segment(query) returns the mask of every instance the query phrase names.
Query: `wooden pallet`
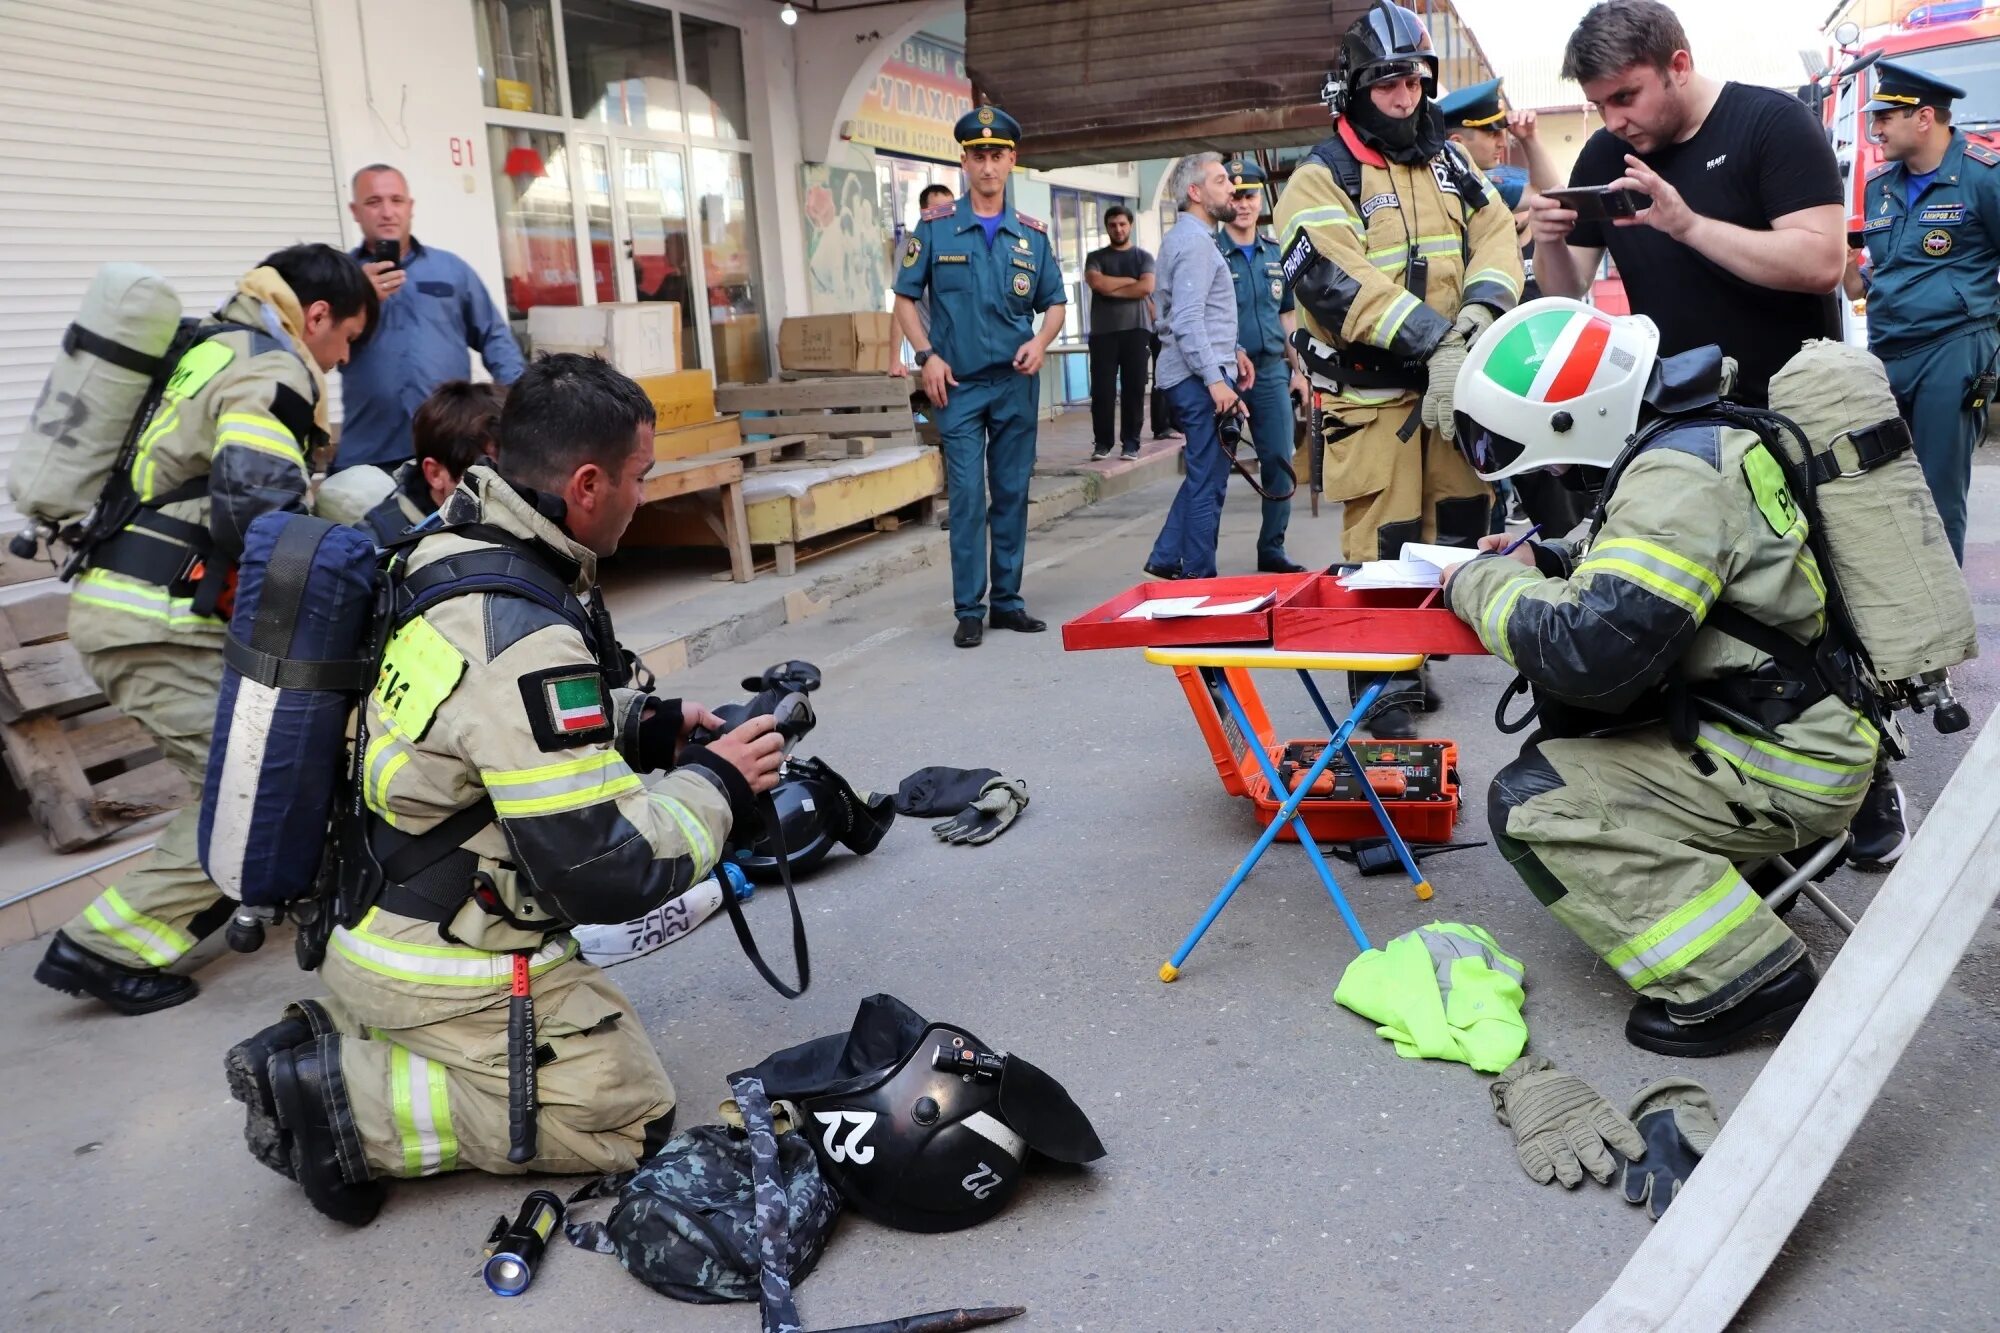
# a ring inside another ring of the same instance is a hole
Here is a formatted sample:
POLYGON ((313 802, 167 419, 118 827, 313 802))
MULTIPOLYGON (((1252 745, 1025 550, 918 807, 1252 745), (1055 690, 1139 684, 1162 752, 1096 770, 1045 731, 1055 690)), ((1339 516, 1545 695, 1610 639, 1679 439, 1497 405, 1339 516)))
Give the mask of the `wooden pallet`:
POLYGON ((819 378, 717 386, 717 410, 737 414, 760 413, 767 415, 743 416, 738 424, 745 435, 822 437, 829 441, 867 440, 868 448, 918 444, 916 425, 910 405, 911 380, 880 375, 840 375, 819 378))
POLYGON ((111 836, 131 823, 183 806, 191 796, 181 775, 161 757, 153 738, 137 723, 111 709, 66 638, 67 595, 59 589, 0 608, 0 752, 10 776, 27 797, 30 814, 54 850, 68 852, 111 836))

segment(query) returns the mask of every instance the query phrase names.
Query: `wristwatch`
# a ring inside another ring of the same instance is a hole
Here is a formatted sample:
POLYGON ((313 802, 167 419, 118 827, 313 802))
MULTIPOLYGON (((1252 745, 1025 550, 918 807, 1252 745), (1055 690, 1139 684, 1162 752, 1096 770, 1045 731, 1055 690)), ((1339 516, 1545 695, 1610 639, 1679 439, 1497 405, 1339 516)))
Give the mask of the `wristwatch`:
POLYGON ((928 360, 935 355, 934 349, 923 349, 915 352, 915 364, 918 369, 922 369, 928 360))

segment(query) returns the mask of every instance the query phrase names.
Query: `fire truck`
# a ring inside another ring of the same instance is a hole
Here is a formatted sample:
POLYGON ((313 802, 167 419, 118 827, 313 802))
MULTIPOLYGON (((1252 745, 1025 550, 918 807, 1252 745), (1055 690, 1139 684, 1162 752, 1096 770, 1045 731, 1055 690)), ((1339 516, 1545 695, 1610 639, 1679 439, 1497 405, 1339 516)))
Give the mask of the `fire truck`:
MULTIPOLYGON (((1953 125, 1974 140, 2000 150, 2000 5, 1973 0, 1938 0, 1932 3, 1898 5, 1894 23, 1864 32, 1852 21, 1836 27, 1828 68, 1801 91, 1805 99, 1818 104, 1845 183, 1851 237, 1859 233, 1866 179, 1883 162, 1879 146, 1868 137, 1867 117, 1860 110, 1872 95, 1874 62, 1886 58, 1965 89, 1967 95, 1953 104, 1953 125)), ((1864 302, 1846 306, 1848 341, 1866 345, 1864 302)))

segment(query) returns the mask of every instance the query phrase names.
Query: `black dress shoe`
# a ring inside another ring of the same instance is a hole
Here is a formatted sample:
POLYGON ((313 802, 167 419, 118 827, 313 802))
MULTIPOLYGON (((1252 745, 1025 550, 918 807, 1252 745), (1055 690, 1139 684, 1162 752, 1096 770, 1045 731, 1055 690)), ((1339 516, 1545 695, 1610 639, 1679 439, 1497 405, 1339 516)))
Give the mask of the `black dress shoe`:
POLYGON ((959 617, 953 637, 953 644, 961 649, 977 646, 983 641, 984 629, 982 619, 975 617, 959 617))
POLYGON ((267 1076, 281 1127, 288 1132, 291 1173, 318 1212, 356 1228, 374 1220, 386 1194, 382 1182, 350 1183, 340 1163, 335 1125, 359 1142, 348 1108, 333 1106, 327 1087, 329 1066, 337 1057, 339 1037, 327 1036, 271 1056, 267 1076))
POLYGON ((1110 456, 1113 448, 1109 445, 1098 445, 1093 448, 1090 458, 1091 461, 1102 461, 1110 456))
POLYGON ((1888 870, 1907 847, 1909 839, 1900 787, 1888 773, 1879 770, 1850 824, 1852 842, 1849 856, 1851 864, 1858 870, 1877 872, 1888 870))
POLYGON ((1143 572, 1153 579, 1161 581, 1174 581, 1182 578, 1182 573, 1178 567, 1164 567, 1148 563, 1142 566, 1143 572))
POLYGON ((181 1004, 198 994, 198 984, 191 978, 169 974, 155 968, 135 968, 105 960, 77 945, 58 930, 33 975, 39 983, 72 995, 88 994, 123 1015, 141 1015, 181 1004))
POLYGON ((225 1075, 233 1098, 243 1104, 246 1112, 245 1141, 252 1155, 263 1164, 287 1178, 295 1178, 290 1159, 291 1135, 279 1125, 268 1073, 271 1056, 311 1041, 315 1034, 310 1023, 302 1017, 287 1017, 234 1046, 225 1055, 225 1075))
POLYGON ((1674 1022, 1668 1003, 1651 997, 1638 1001, 1627 1018, 1626 1037, 1636 1047, 1668 1056, 1703 1057, 1721 1054, 1755 1035, 1785 1032, 1813 994, 1819 978, 1808 956, 1784 970, 1735 1005, 1710 1018, 1691 1023, 1674 1022))
POLYGON ((1305 572, 1306 567, 1283 555, 1275 557, 1260 558, 1257 565, 1258 573, 1286 574, 1305 572))
POLYGON ((992 611, 989 615, 989 623, 993 628, 1009 630, 1024 633, 1040 633, 1047 629, 1046 621, 1030 616, 1023 608, 1009 611, 992 611))

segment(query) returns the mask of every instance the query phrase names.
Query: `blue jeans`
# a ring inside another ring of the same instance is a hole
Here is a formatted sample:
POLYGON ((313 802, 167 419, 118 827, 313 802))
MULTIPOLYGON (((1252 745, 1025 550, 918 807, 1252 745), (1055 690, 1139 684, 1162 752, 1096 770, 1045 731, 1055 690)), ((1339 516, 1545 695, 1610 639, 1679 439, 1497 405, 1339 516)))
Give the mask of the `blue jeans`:
POLYGON ((1215 407, 1205 383, 1192 376, 1164 390, 1177 427, 1184 437, 1185 477, 1146 563, 1157 569, 1178 569, 1184 578, 1214 577, 1217 571, 1216 552, 1220 515, 1230 471, 1215 425, 1215 407))
MULTIPOLYGON (((1248 428, 1260 465, 1260 483, 1267 493, 1283 496, 1293 485, 1288 469, 1295 453, 1288 367, 1282 356, 1260 359, 1254 364, 1255 376, 1252 388, 1243 395, 1249 410, 1248 428)), ((1285 540, 1292 504, 1289 496, 1282 500, 1261 499, 1262 513, 1256 552, 1260 564, 1285 559, 1285 540)))

